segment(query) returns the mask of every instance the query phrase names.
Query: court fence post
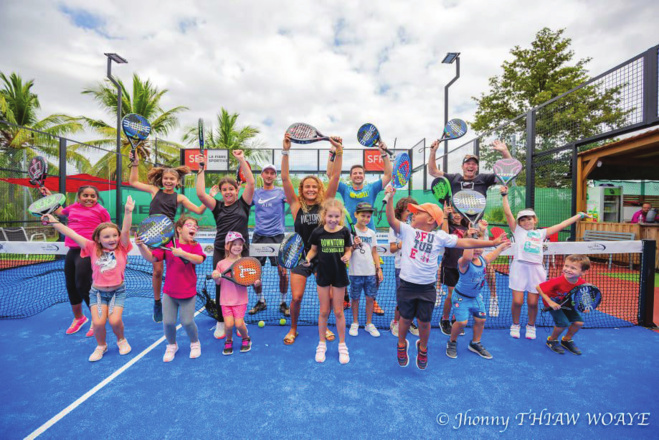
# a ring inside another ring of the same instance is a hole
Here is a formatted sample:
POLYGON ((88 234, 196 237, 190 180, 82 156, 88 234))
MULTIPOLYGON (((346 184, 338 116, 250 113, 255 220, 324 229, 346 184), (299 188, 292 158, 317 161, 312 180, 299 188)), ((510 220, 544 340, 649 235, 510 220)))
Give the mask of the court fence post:
POLYGON ((655 262, 657 245, 655 240, 650 240, 644 239, 642 243, 641 268, 640 272, 639 301, 638 319, 639 325, 647 327, 656 327, 654 320, 654 294, 655 262))
MULTIPOLYGON (((66 189, 67 163, 67 154, 66 149, 67 145, 67 141, 64 137, 59 137, 59 193, 66 195, 67 194, 66 189)), ((63 242, 64 240, 64 235, 58 232, 58 241, 63 242)))

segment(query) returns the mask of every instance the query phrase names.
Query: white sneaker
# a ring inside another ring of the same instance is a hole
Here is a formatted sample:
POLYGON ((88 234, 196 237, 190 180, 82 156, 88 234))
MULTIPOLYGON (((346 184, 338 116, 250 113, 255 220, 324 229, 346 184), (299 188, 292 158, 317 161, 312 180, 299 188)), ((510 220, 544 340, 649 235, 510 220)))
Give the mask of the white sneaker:
POLYGON ((410 333, 415 336, 419 336, 419 331, 417 326, 412 322, 410 325, 409 330, 410 333))
POLYGON ((371 336, 375 337, 379 337, 380 335, 380 333, 376 327, 371 323, 370 323, 365 326, 365 331, 369 333, 371 336))
POLYGON ((200 357, 201 353, 201 348, 200 341, 198 341, 190 344, 190 358, 193 359, 200 357))
POLYGON ((519 339, 520 337, 520 325, 516 324, 512 324, 510 328, 510 336, 514 338, 519 339))
POLYGON ((398 337, 399 333, 399 323, 396 321, 392 320, 390 324, 390 330, 393 336, 398 337))
POLYGON ((498 297, 496 296, 492 296, 490 300, 489 312, 489 316, 493 317, 497 317, 499 316, 499 312, 498 297))
POLYGON ((345 364, 349 363, 350 359, 347 347, 348 346, 344 343, 340 343, 338 346, 339 356, 339 360, 341 364, 345 364))
POLYGON ((325 342, 319 342, 318 346, 317 347, 315 358, 316 362, 320 363, 324 363, 326 358, 325 353, 327 349, 326 344, 325 342))
POLYGON ((225 326, 224 322, 218 322, 217 321, 216 326, 214 333, 214 337, 217 339, 221 339, 225 338, 226 334, 225 333, 225 326))
POLYGON ((121 339, 123 340, 117 341, 117 345, 119 350, 119 354, 121 355, 125 355, 131 352, 132 349, 128 342, 126 338, 121 339))
POLYGON ((88 360, 91 362, 94 362, 99 361, 108 350, 108 348, 107 344, 104 346, 97 346, 94 351, 90 356, 88 360))
POLYGON ((526 338, 532 340, 536 339, 536 327, 527 325, 526 328, 526 338))
POLYGON ((354 322, 350 325, 349 335, 352 336, 358 336, 358 332, 359 324, 354 322))
POLYGON ((163 357, 163 362, 170 362, 174 359, 175 355, 178 350, 178 346, 175 342, 175 344, 167 344, 166 349, 166 351, 163 357))

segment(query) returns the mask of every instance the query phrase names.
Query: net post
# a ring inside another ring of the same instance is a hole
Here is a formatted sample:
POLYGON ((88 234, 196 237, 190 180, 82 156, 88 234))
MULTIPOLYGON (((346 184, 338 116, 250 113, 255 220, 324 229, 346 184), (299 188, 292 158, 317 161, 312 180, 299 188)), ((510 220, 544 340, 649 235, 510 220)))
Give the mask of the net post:
POLYGON ((536 125, 536 114, 535 110, 529 110, 526 115, 526 184, 525 207, 528 208, 534 208, 535 190, 535 174, 533 166, 533 159, 535 151, 536 125))
POLYGON ((655 260, 657 245, 655 240, 651 240, 643 239, 642 244, 639 301, 638 319, 639 325, 647 327, 656 327, 653 321, 654 307, 654 270, 656 262, 655 260))
MULTIPOLYGON (((59 140, 59 193, 66 195, 66 187, 67 165, 67 142, 65 138, 60 137, 59 140)), ((65 237, 60 233, 58 233, 58 241, 63 242, 65 237)))

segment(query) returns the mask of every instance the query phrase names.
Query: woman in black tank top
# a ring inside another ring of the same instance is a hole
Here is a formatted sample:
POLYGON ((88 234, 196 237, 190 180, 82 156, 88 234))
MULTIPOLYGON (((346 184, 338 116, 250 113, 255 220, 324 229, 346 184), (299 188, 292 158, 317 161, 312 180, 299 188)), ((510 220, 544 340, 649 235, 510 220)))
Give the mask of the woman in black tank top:
MULTIPOLYGON (((289 173, 289 154, 291 146, 290 136, 286 133, 283 143, 281 174, 283 188, 294 219, 294 229, 301 237, 305 245, 305 252, 310 249, 309 239, 313 230, 320 225, 320 207, 325 199, 335 197, 337 191, 342 165, 342 157, 343 151, 341 138, 337 137, 330 138, 330 142, 336 149, 336 156, 333 171, 327 190, 317 176, 306 176, 299 184, 299 195, 296 195, 289 173)), ((315 265, 308 267, 301 265, 291 270, 291 276, 290 281, 292 297, 290 306, 291 328, 283 340, 286 345, 293 344, 297 335, 297 325, 300 312, 301 301, 305 290, 307 277, 313 273, 315 265)))
MULTIPOLYGON (((198 206, 192 203, 185 195, 176 193, 176 189, 180 187, 184 176, 191 171, 188 167, 167 168, 163 167, 153 167, 147 174, 148 183, 142 183, 139 179, 139 173, 138 160, 131 155, 131 171, 129 181, 130 185, 137 189, 150 193, 152 197, 148 215, 164 214, 174 222, 177 209, 179 205, 194 213, 201 215, 206 210, 206 206, 198 206)), ((154 305, 153 320, 157 322, 162 322, 162 306, 161 299, 162 281, 165 264, 161 261, 153 264, 153 283, 154 305)))

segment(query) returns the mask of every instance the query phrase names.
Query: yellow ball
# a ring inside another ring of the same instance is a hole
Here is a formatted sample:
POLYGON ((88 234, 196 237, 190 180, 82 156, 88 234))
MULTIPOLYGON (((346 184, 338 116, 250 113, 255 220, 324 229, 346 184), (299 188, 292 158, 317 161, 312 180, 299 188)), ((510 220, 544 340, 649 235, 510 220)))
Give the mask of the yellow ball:
POLYGON ((262 328, 265 326, 265 322, 261 320, 261 321, 258 322, 258 326, 262 328))
POLYGON ((286 324, 286 319, 282 318, 281 318, 279 322, 282 326, 286 324))

